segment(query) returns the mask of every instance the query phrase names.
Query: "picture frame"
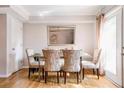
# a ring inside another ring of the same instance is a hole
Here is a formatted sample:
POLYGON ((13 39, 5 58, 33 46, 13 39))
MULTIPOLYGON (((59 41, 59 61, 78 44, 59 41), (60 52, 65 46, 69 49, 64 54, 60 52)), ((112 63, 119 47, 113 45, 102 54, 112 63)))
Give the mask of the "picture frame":
POLYGON ((75 26, 48 26, 48 45, 71 45, 75 44, 75 26))

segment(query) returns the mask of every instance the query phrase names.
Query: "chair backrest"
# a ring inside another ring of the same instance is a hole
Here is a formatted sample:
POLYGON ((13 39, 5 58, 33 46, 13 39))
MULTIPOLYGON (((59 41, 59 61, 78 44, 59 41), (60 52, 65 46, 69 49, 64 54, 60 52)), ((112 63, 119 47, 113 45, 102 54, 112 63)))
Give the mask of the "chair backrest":
POLYGON ((34 57, 32 57, 34 54, 34 50, 32 49, 26 49, 27 59, 28 57, 28 63, 30 67, 31 65, 31 63, 35 62, 34 57))
POLYGON ((64 61, 64 65, 63 69, 64 71, 75 72, 79 72, 81 68, 80 54, 80 50, 61 50, 63 51, 64 61))
POLYGON ((97 64, 99 60, 101 52, 101 49, 96 49, 94 50, 93 59, 93 63, 97 64))
POLYGON ((60 57, 60 53, 59 52, 61 51, 57 50, 43 50, 42 49, 45 60, 44 70, 47 71, 60 71, 61 69, 60 57))

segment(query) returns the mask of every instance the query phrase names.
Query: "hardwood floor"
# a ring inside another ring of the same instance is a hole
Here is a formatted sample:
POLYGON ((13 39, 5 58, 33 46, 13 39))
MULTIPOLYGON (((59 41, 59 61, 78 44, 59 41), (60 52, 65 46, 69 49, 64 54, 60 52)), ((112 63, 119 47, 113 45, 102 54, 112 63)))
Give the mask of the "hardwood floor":
POLYGON ((71 76, 71 73, 70 76, 67 77, 67 82, 68 83, 64 84, 64 80, 62 76, 60 79, 60 83, 58 85, 56 77, 54 74, 55 73, 50 73, 50 75, 49 75, 47 84, 44 83, 44 80, 41 80, 39 83, 37 80, 37 74, 33 75, 30 80, 29 78, 28 80, 28 71, 27 69, 23 69, 15 73, 8 78, 0 78, 0 87, 3 88, 30 88, 28 87, 33 88, 116 88, 116 86, 106 79, 104 78, 106 77, 100 77, 100 79, 98 80, 96 75, 90 74, 85 74, 85 77, 83 81, 82 79, 82 83, 77 84, 76 82, 76 78, 73 78, 76 76, 71 76))

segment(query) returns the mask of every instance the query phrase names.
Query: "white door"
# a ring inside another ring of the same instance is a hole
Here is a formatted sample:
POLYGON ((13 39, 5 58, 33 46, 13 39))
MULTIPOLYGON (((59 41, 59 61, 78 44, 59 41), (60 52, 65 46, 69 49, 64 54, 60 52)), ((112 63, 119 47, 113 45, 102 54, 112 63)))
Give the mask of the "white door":
POLYGON ((10 52, 9 59, 10 57, 9 61, 10 59, 10 64, 9 69, 10 67, 12 71, 10 72, 12 73, 17 71, 18 70, 17 67, 16 54, 16 42, 17 38, 16 35, 17 37, 16 32, 15 26, 16 28, 15 23, 15 21, 13 17, 10 16, 9 21, 10 19, 10 26, 9 24, 10 30, 10 52))
POLYGON ((15 22, 16 28, 15 26, 16 39, 15 37, 16 41, 15 40, 16 44, 16 61, 17 63, 16 68, 17 70, 21 69, 23 64, 22 65, 23 53, 23 28, 22 24, 19 20, 15 20, 15 22))
POLYGON ((121 8, 117 10, 115 10, 117 11, 113 13, 107 17, 106 18, 103 32, 104 38, 103 37, 104 42, 104 46, 105 56, 106 66, 105 71, 106 69, 106 75, 107 77, 118 85, 122 87, 122 57, 121 52, 122 54, 121 50, 122 52, 122 10, 121 8))
POLYGON ((17 55, 18 65, 18 69, 21 69, 23 64, 22 61, 23 63, 23 28, 21 22, 18 22, 17 34, 18 38, 17 43, 17 51, 16 49, 17 55))
POLYGON ((10 38, 10 48, 11 46, 10 51, 11 49, 10 58, 11 64, 12 68, 11 66, 12 72, 15 72, 22 68, 23 63, 22 65, 23 53, 23 27, 22 23, 18 20, 12 17, 11 18, 11 27, 10 25, 11 29, 11 31, 10 35, 11 33, 10 38))
POLYGON ((123 32, 122 37, 123 35, 123 38, 122 42, 123 40, 122 45, 122 62, 123 66, 122 77, 122 82, 123 82, 122 86, 124 89, 124 6, 123 8, 123 29, 122 34, 123 32))

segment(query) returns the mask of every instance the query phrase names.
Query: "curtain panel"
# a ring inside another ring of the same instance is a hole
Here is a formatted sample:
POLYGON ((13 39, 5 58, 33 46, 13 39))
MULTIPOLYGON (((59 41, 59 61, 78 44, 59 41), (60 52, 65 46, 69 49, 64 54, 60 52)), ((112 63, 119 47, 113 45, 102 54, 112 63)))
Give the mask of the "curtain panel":
MULTIPOLYGON (((100 15, 96 17, 96 40, 97 48, 102 50, 101 44, 102 38, 102 34, 104 22, 104 14, 100 14, 100 15)), ((102 51, 101 53, 100 60, 100 64, 99 71, 100 75, 104 75, 105 74, 104 67, 104 63, 102 62, 105 62, 101 60, 103 60, 102 57, 103 59, 102 55, 102 51)))

